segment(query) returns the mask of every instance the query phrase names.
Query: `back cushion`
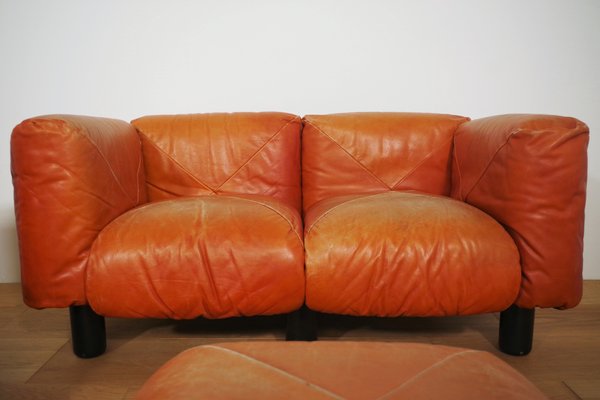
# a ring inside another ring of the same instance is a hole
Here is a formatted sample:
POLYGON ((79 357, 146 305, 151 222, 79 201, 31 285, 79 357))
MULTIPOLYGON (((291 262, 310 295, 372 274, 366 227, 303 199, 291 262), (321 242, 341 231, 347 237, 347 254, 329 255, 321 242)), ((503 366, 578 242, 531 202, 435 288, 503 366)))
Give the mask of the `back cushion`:
POLYGON ((191 196, 221 194, 257 194, 276 198, 299 210, 301 201, 300 186, 300 141, 301 121, 299 117, 283 113, 220 113, 216 114, 168 115, 143 117, 132 121, 141 136, 149 200, 155 201, 183 196, 191 196))
POLYGON ((317 201, 340 195, 376 193, 393 190, 415 190, 435 194, 448 195, 450 189, 451 167, 451 156, 454 133, 459 125, 469 120, 465 117, 437 114, 405 113, 350 113, 326 115, 309 115, 304 118, 303 141, 303 202, 305 211, 317 201))

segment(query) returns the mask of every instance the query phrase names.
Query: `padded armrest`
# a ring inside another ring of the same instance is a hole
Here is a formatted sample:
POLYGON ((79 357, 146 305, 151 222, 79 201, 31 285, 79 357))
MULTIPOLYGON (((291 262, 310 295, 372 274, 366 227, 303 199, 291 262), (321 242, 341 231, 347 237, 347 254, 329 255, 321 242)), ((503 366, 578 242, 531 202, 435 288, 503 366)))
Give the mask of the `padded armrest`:
POLYGON ((453 166, 452 196, 483 210, 504 225, 517 244, 521 256, 522 274, 521 291, 516 301, 517 305, 524 308, 543 307, 570 308, 578 304, 582 294, 582 259, 585 200, 586 196, 588 127, 582 122, 572 118, 543 115, 504 115, 475 120, 464 124, 456 131, 453 166))
POLYGON ((85 304, 84 274, 90 248, 98 233, 112 220, 126 211, 146 201, 141 146, 137 131, 129 124, 122 121, 93 117, 54 115, 25 120, 14 129, 11 138, 11 165, 15 194, 15 208, 20 250, 24 302, 34 308, 61 307, 85 304))

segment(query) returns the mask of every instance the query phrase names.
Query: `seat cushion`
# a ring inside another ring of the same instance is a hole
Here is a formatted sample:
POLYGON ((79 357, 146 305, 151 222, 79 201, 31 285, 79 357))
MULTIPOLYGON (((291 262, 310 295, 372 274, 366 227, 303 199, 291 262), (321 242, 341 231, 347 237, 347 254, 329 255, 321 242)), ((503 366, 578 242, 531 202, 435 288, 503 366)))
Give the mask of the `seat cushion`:
POLYGON ((388 192, 372 195, 350 195, 322 201, 310 209, 305 218, 306 278, 306 304, 315 311, 364 316, 428 316, 463 315, 504 310, 516 299, 520 283, 519 255, 513 240, 499 224, 486 214, 467 204, 445 197, 412 192, 388 192))
POLYGON ((110 223, 99 235, 93 246, 87 268, 86 292, 89 303, 95 311, 105 316, 126 317, 148 317, 182 319, 199 317, 216 318, 284 313, 297 309, 303 304, 304 295, 303 247, 301 237, 302 227, 299 213, 283 203, 261 196, 241 195, 237 196, 204 196, 151 203, 128 212, 110 223))
POLYGON ((180 354, 159 369, 144 385, 135 398, 139 400, 164 399, 419 399, 547 399, 536 387, 514 369, 489 353, 452 347, 407 343, 333 342, 240 342, 195 347, 180 354))

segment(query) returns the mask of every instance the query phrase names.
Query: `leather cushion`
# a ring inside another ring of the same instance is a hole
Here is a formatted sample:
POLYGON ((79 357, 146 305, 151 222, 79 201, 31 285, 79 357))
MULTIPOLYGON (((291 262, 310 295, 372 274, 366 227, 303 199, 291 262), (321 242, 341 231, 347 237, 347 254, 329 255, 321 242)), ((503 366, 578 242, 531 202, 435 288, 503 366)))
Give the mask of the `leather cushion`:
POLYGON ((546 398, 533 384, 507 364, 487 352, 424 344, 403 343, 321 342, 308 343, 296 342, 240 342, 200 346, 185 351, 171 360, 154 373, 137 394, 136 399, 185 399, 196 398, 219 399, 438 399, 542 399, 546 398))
POLYGON ((393 190, 417 190, 428 193, 447 195, 450 191, 451 156, 453 135, 459 125, 465 122, 468 118, 452 115, 416 113, 364 112, 305 116, 302 137, 302 180, 303 208, 306 212, 312 205, 326 198, 351 194, 369 194, 393 190))
POLYGON ((446 197, 429 195, 415 192, 388 192, 367 196, 345 196, 326 200, 312 207, 306 215, 305 245, 306 251, 306 305, 317 311, 352 315, 391 316, 426 316, 463 315, 504 310, 516 299, 520 283, 519 255, 513 241, 505 230, 489 216, 469 205, 446 197))
POLYGON ((272 112, 255 113, 224 113, 146 116, 132 121, 139 133, 142 143, 149 199, 155 201, 179 197, 218 194, 255 194, 273 197, 295 208, 300 209, 301 196, 300 189, 300 141, 301 119, 291 114, 272 112))
POLYGON ((118 317, 193 318, 200 316, 211 318, 285 313, 300 308, 304 298, 303 248, 301 238, 302 226, 298 212, 280 202, 264 197, 247 195, 243 196, 204 196, 151 203, 133 210, 116 219, 102 231, 93 246, 87 270, 86 290, 90 305, 101 315, 118 317))

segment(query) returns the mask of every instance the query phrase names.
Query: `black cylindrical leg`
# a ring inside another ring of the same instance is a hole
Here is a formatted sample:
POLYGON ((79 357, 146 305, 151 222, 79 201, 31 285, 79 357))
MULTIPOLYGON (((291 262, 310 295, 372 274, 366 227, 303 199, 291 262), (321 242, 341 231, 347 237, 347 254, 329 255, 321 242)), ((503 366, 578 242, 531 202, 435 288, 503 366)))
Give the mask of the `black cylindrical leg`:
POLYGON ((520 356, 529 354, 532 348, 535 309, 524 309, 514 305, 509 308, 500 314, 499 345, 501 351, 507 354, 520 356))
POLYGON ((73 349, 75 355, 81 358, 90 358, 98 356, 104 353, 106 349, 106 341, 105 318, 97 314, 87 305, 81 306, 70 306, 70 313, 71 329, 73 349))
POLYGON ((316 313, 304 306, 302 308, 289 314, 288 313, 287 324, 286 340, 291 341, 312 341, 317 340, 317 328, 316 313))

